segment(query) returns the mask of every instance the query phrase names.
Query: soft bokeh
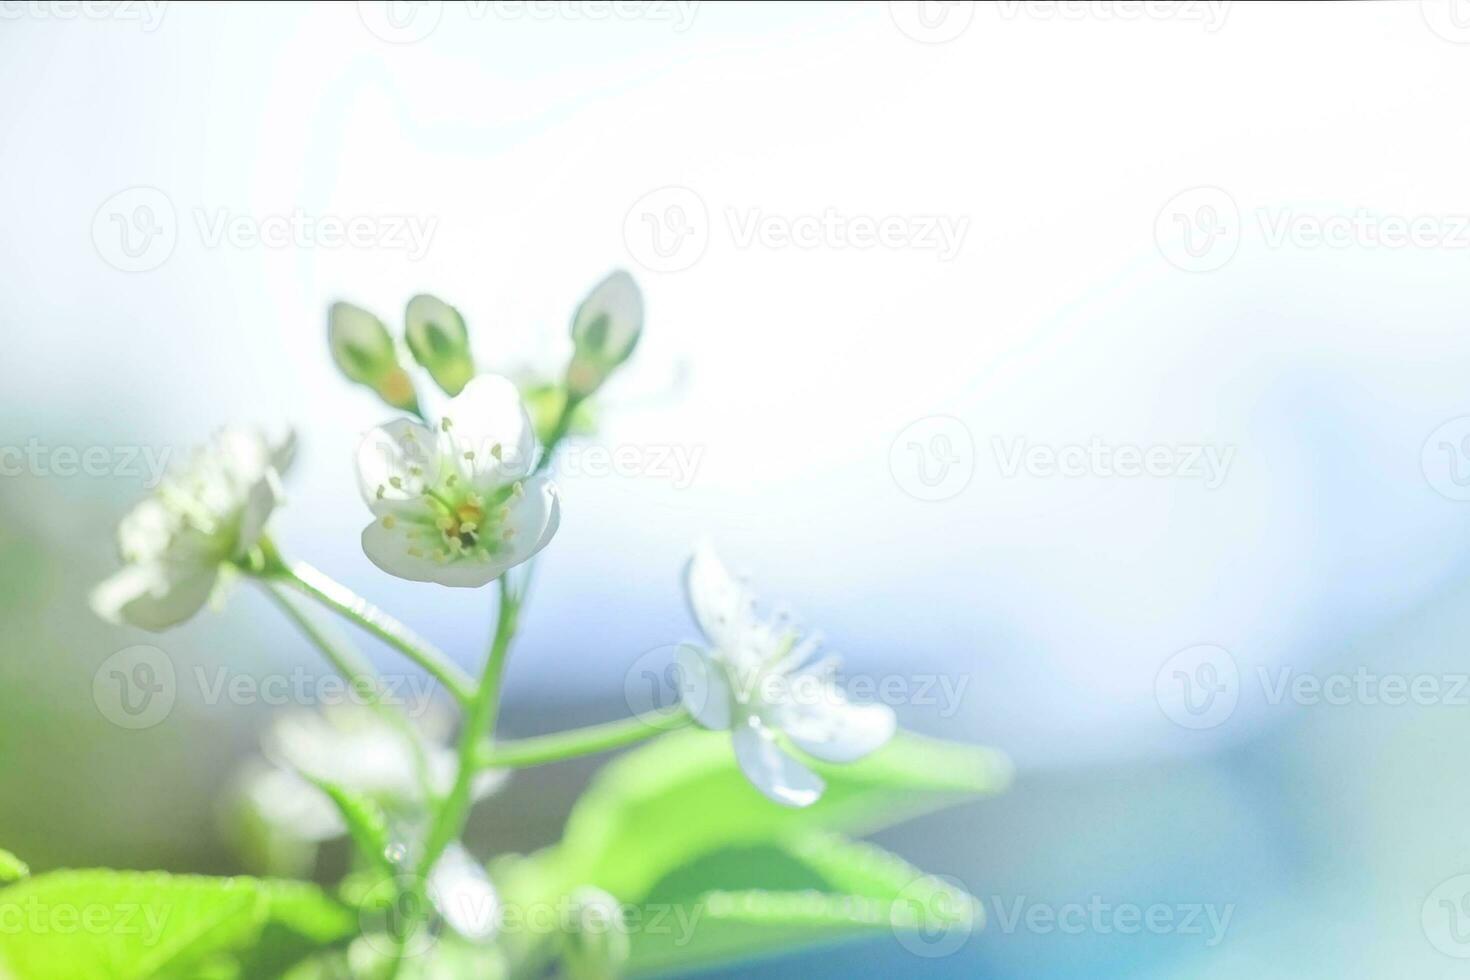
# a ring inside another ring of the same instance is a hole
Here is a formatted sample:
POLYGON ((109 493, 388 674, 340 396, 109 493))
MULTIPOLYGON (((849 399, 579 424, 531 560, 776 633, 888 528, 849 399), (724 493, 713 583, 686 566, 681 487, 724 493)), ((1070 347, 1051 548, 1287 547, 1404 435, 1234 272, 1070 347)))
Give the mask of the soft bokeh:
MULTIPOLYGON (((583 443, 560 475, 565 509, 511 663, 504 731, 526 735, 623 715, 635 672, 692 631, 678 583, 690 542, 706 536, 770 598, 787 601, 845 657, 849 674, 907 684, 896 708, 908 728, 1006 749, 1021 767, 1010 794, 888 831, 882 842, 983 897, 990 922, 950 955, 918 960, 894 941, 804 955, 771 967, 770 975, 1342 977, 1460 976, 1470 936, 1470 777, 1458 760, 1470 728, 1464 637, 1470 624, 1470 493, 1460 481, 1470 416, 1470 198, 1465 191, 1470 22, 1453 4, 446 4, 140 4, 94 16, 61 4, 7 4, 0 25, 0 360, 0 462, 0 762, 0 842, 40 868, 97 864, 221 872, 241 867, 219 815, 221 797, 278 706, 213 700, 198 679, 323 669, 262 598, 242 587, 222 610, 158 638, 102 624, 86 610, 86 589, 114 568, 112 526, 148 481, 141 461, 183 449, 227 421, 296 426, 302 445, 276 535, 284 547, 396 612, 469 666, 483 655, 491 598, 388 579, 363 557, 350 450, 386 410, 336 377, 324 340, 327 304, 345 297, 396 323, 409 296, 429 290, 463 310, 480 360, 501 370, 557 369, 574 305, 610 269, 626 266, 644 287, 649 325, 632 363, 607 388, 596 446, 630 451, 629 473, 604 475, 583 443), (94 675, 112 653, 139 642, 159 645, 178 669, 178 700, 165 722, 136 732, 116 726, 93 698, 94 675), (1218 477, 1007 472, 1019 446, 1165 447, 1229 460, 1218 477), (373 243, 252 242, 235 233, 293 218, 370 219, 373 243), (1281 678, 1431 678, 1433 697, 1277 695, 1281 678), (1363 223, 1426 220, 1432 241, 1320 243, 1304 227, 1345 214, 1363 223), (1167 906, 1175 926, 1123 932, 1113 911, 1066 930, 1025 915, 1075 904, 1167 906), (860 247, 822 230, 806 245, 747 231, 820 226, 823 218, 898 220, 904 241, 860 247), (1232 687, 1239 704, 1207 727, 1181 726, 1177 674, 1232 687), (27 449, 107 447, 116 473, 66 476, 27 449), (1187 251, 1236 208, 1232 254, 1187 251), (174 232, 167 256, 124 247, 149 226, 174 232), (972 473, 933 500, 922 463, 972 473)), ((482 854, 549 842, 593 762, 525 773, 477 813, 472 842, 482 854)))

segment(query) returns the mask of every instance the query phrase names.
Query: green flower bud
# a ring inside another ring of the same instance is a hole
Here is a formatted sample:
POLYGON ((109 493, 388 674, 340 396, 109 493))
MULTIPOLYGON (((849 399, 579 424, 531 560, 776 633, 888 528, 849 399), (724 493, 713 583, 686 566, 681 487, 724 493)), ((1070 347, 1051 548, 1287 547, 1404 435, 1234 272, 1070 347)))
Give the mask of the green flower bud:
POLYGON ((450 396, 457 395, 475 374, 464 318, 454 307, 431 295, 419 294, 409 301, 406 313, 406 341, 414 359, 428 371, 438 385, 450 396))
POLYGON ((608 376, 632 354, 642 332, 644 315, 642 294, 630 274, 618 269, 597 285, 580 305, 574 317, 571 331, 575 351, 567 371, 567 388, 577 397, 585 397, 601 386, 608 376))
POLYGON ((621 975, 630 955, 630 941, 621 906, 613 896, 597 888, 583 886, 570 893, 571 912, 562 935, 562 958, 566 974, 575 980, 613 980, 621 975))
POLYGON ((383 323, 371 313, 350 303, 336 302, 329 309, 329 344, 333 358, 339 369, 348 379, 373 389, 387 404, 402 410, 417 411, 417 400, 412 381, 399 363, 393 341, 383 323))

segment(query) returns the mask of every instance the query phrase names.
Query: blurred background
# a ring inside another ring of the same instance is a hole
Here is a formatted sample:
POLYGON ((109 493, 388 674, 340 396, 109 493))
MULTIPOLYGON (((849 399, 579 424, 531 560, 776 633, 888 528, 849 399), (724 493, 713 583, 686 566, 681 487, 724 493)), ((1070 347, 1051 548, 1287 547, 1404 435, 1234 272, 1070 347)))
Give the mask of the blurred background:
MULTIPOLYGON (((759 589, 823 630, 852 681, 881 681, 908 728, 1005 749, 1020 767, 1011 793, 886 831, 881 842, 982 897, 990 922, 950 955, 918 961, 893 942, 821 950, 765 967, 768 976, 1219 977, 1464 976, 1470 951, 1470 657, 1469 191, 1470 6, 1452 3, 718 3, 68 4, 0 3, 0 326, 0 709, 0 842, 39 869, 100 864, 220 873, 243 870, 219 812, 233 777, 284 704, 210 694, 218 677, 321 676, 318 659, 255 591, 158 638, 97 621, 86 591, 115 567, 113 528, 162 463, 226 422, 295 427, 302 444, 275 532, 283 548, 393 611, 471 667, 482 657, 492 598, 389 579, 363 557, 351 449, 386 411, 335 375, 324 337, 327 304, 349 298, 396 324, 410 295, 433 291, 462 309, 480 361, 501 371, 557 371, 572 309, 602 275, 623 266, 643 285, 649 317, 637 357, 605 390, 601 431, 563 460, 563 528, 545 555, 512 664, 502 731, 516 737, 625 716, 639 670, 694 633, 679 581, 690 543, 706 535, 759 589), (106 658, 140 642, 165 650, 178 679, 167 717, 130 730, 93 695, 106 658)), ((522 773, 477 812, 471 841, 480 856, 549 843, 596 760, 522 773)))

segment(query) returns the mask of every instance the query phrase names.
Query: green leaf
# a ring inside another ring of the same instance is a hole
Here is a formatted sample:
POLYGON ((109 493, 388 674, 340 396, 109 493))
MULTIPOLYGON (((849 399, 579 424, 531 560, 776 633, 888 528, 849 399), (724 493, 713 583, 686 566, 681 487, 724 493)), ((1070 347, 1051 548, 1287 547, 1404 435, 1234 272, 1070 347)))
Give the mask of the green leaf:
POLYGON ((10 852, 0 849, 0 884, 7 884, 24 878, 29 875, 29 869, 27 865, 10 852))
POLYGON ((736 764, 727 734, 692 730, 672 733, 624 756, 605 767, 571 811, 557 858, 570 885, 591 884, 634 902, 673 869, 707 853, 726 846, 779 840, 804 830, 823 829, 865 834, 896 822, 1004 788, 1011 774, 1007 758, 992 750, 901 733, 881 751, 849 765, 813 764, 828 785, 823 797, 810 807, 792 810, 769 801, 748 783, 736 764))
MULTIPOLYGON (((768 889, 867 892, 853 861, 823 867, 813 832, 867 833, 902 820, 1005 788, 1012 770, 1006 757, 992 750, 901 733, 885 749, 851 765, 814 765, 828 784, 823 798, 809 808, 790 809, 771 802, 750 785, 736 764, 728 735, 691 729, 672 733, 621 756, 603 769, 572 809, 561 844, 492 869, 506 904, 528 910, 546 906, 582 884, 602 888, 626 903, 642 903, 657 886, 664 901, 693 900, 710 890, 768 889), (669 892, 683 872, 694 876, 676 892, 669 892), (705 863, 725 861, 724 871, 705 863)), ((541 937, 528 930, 502 938, 518 961, 541 955, 541 937)), ((768 927, 749 925, 745 945, 773 939, 768 927)), ((810 941, 812 930, 802 930, 790 941, 810 941)))
POLYGON ((655 886, 640 907, 646 927, 634 930, 630 971, 641 974, 684 971, 725 961, 777 953, 791 948, 864 935, 896 934, 907 929, 976 928, 983 919, 980 904, 962 889, 926 874, 882 848, 823 833, 810 833, 778 844, 732 848, 714 853, 677 870, 655 886))
POLYGON ((70 980, 85 977, 174 979, 272 977, 314 951, 347 941, 358 931, 357 915, 310 884, 249 878, 216 878, 102 870, 58 871, 35 877, 0 891, 0 919, 19 927, 0 932, 0 976, 8 980, 70 980))

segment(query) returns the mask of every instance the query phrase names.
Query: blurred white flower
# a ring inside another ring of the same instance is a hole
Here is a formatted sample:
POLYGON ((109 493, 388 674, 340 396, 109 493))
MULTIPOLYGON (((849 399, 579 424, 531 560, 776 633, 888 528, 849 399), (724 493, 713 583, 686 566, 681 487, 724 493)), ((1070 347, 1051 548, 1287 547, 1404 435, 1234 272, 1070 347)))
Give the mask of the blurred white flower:
POLYGON ((427 892, 438 913, 459 935, 476 942, 486 942, 494 936, 499 914, 499 899, 483 866, 475 860, 459 842, 449 844, 435 864, 427 879, 427 892))
MULTIPOLYGON (((443 742, 445 724, 432 714, 420 727, 424 743, 424 774, 420 776, 418 759, 404 732, 366 707, 336 706, 323 712, 300 712, 279 716, 262 741, 266 762, 250 765, 239 782, 243 801, 267 826, 298 840, 320 842, 340 836, 347 830, 331 801, 312 782, 329 783, 376 801, 391 818, 406 824, 422 819, 430 806, 424 792, 443 795, 451 788, 456 769, 457 754, 443 742)), ((478 774, 472 786, 472 798, 479 799, 497 790, 507 778, 503 771, 489 770, 478 774)))
POLYGON ((480 587, 533 556, 549 542, 559 522, 559 503, 554 485, 544 475, 533 475, 537 440, 516 386, 506 378, 488 374, 471 380, 446 406, 437 433, 410 419, 395 420, 370 432, 359 445, 357 464, 360 492, 377 519, 362 532, 362 549, 379 568, 400 578, 464 587, 480 587))
POLYGON ((756 616, 754 596, 731 576, 707 544, 697 547, 686 571, 686 589, 692 612, 709 642, 709 648, 682 645, 677 656, 683 701, 697 722, 707 728, 732 731, 737 761, 748 779, 774 802, 803 807, 817 801, 825 787, 822 779, 782 748, 778 734, 802 751, 825 762, 852 762, 884 746, 895 732, 896 718, 888 705, 849 703, 834 678, 837 659, 830 657, 808 664, 821 643, 818 634, 803 637, 784 615, 765 622, 756 616))
POLYGON ((217 433, 207 445, 195 451, 186 465, 168 477, 119 524, 118 543, 125 567, 95 588, 89 598, 95 613, 109 620, 157 631, 177 624, 193 616, 207 601, 219 577, 221 564, 242 558, 255 547, 273 510, 282 501, 280 475, 290 463, 294 443, 290 436, 275 446, 255 430, 230 428, 217 433))

